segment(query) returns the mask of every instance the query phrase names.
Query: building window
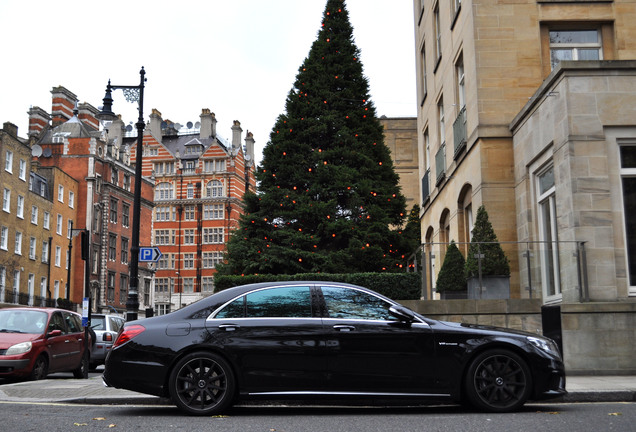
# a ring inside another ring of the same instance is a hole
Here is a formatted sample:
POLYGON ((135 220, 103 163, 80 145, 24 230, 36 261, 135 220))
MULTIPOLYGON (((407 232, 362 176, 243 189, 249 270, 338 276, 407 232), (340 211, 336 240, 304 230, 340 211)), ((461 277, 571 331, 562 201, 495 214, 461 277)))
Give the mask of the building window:
POLYGON ((433 23, 434 27, 435 43, 435 51, 434 53, 436 61, 435 68, 436 70, 440 62, 442 54, 441 37, 440 15, 439 10, 439 2, 435 4, 433 12, 434 17, 434 21, 433 23))
POLYGON ((68 204, 70 208, 74 208, 74 193, 73 191, 69 191, 69 193, 68 204))
POLYGON ((17 209, 16 216, 21 219, 25 218, 24 217, 24 197, 20 195, 18 195, 17 200, 17 209))
POLYGON ((636 145, 622 145, 620 148, 620 157, 622 192, 624 211, 624 217, 627 253, 628 281, 632 292, 636 286, 636 219, 632 216, 636 214, 636 145))
POLYGON ((168 293, 169 291, 169 278, 156 278, 155 281, 155 292, 158 293, 168 293))
POLYGON ((186 221, 194 221, 195 219, 195 206, 190 205, 184 207, 184 217, 186 221))
POLYGON ((445 114, 444 110, 443 97, 440 97, 437 105, 438 111, 438 138, 441 147, 445 142, 445 114))
POLYGON ((62 215, 58 214, 57 217, 56 232, 58 235, 62 235, 62 229, 63 219, 62 215))
POLYGON ((29 257, 31 260, 35 260, 36 258, 36 249, 37 247, 36 242, 37 242, 36 238, 32 237, 30 238, 29 251, 29 257))
POLYGON ((551 69, 554 69, 560 61, 572 60, 576 61, 581 60, 602 60, 602 46, 600 32, 598 29, 579 30, 558 30, 552 29, 549 33, 551 69))
POLYGON ((114 302, 115 298, 115 280, 116 274, 113 272, 108 272, 107 289, 107 301, 114 302))
POLYGON ((163 254, 157 263, 157 268, 161 270, 171 269, 175 267, 170 265, 173 264, 174 262, 174 258, 172 254, 163 254))
POLYGON ((186 293, 193 293, 194 291, 194 279, 192 278, 184 278, 183 281, 183 292, 186 293))
POLYGON ((19 179, 25 181, 26 181, 26 161, 22 159, 20 159, 19 164, 19 179))
POLYGON ((423 105, 427 95, 427 81, 426 58, 426 54, 425 45, 422 45, 420 56, 420 105, 423 105))
POLYGON ((226 170, 226 161, 223 159, 217 159, 213 160, 208 160, 204 161, 204 170, 209 173, 216 172, 222 172, 226 170))
POLYGON ((64 202, 64 186, 62 185, 58 185, 58 201, 60 202, 64 202))
POLYGON ((12 173, 13 165, 13 152, 12 152, 8 150, 5 153, 5 171, 12 173))
POLYGON ((184 255, 183 264, 183 268, 186 269, 193 269, 194 267, 194 254, 192 253, 187 253, 185 254, 184 255))
POLYGON ((128 263, 128 239, 122 237, 121 242, 121 255, 120 253, 121 259, 121 263, 126 264, 128 263))
POLYGON ((155 220, 158 221, 170 221, 171 219, 171 207, 156 207, 155 210, 155 220))
POLYGON ((54 283, 54 297, 55 299, 60 298, 59 294, 60 290, 60 282, 59 280, 55 280, 54 283))
POLYGON ((214 278, 212 277, 203 277, 202 280, 202 291, 207 293, 211 293, 214 292, 214 278))
POLYGON ((195 231, 194 229, 185 229, 183 239, 184 237, 184 244, 189 245, 190 245, 194 244, 195 234, 194 235, 195 231))
POLYGON ((110 222, 116 224, 118 219, 118 200, 116 199, 111 198, 110 203, 110 222))
POLYGON ((211 205, 204 205, 203 210, 203 220, 220 220, 224 219, 224 204, 213 204, 211 205))
POLYGON ((35 225, 39 224, 38 223, 38 207, 34 205, 32 206, 31 217, 31 223, 35 225))
POLYGON ((123 202, 122 207, 122 225, 125 227, 129 227, 129 223, 130 205, 123 202))
POLYGON ((126 174, 124 174, 123 181, 123 186, 124 190, 129 191, 131 190, 131 184, 130 175, 126 174))
POLYGON ((219 251, 212 252, 204 252, 202 256, 203 264, 203 268, 210 269, 215 268, 217 264, 221 262, 223 257, 223 253, 219 251))
POLYGON ((190 184, 187 185, 187 198, 190 199, 194 198, 194 185, 190 183, 190 184))
POLYGON ((155 191, 155 200, 168 200, 173 199, 173 187, 171 183, 164 182, 157 185, 155 191))
POLYGON ((0 249, 4 250, 8 250, 8 229, 6 226, 2 226, 0 230, 0 249))
POLYGON ((50 213, 47 211, 45 211, 43 215, 43 225, 45 229, 49 230, 50 228, 50 213))
POLYGON ((42 246, 42 252, 41 261, 44 263, 48 263, 49 258, 48 256, 49 242, 47 241, 43 241, 42 246))
POLYGON ((121 274, 120 277, 120 303, 124 304, 127 301, 128 293, 129 276, 125 274, 121 274))
POLYGON ((10 206, 11 190, 6 188, 4 189, 3 200, 3 211, 10 213, 10 206))
POLYGON ((225 196, 224 193, 223 187, 223 183, 217 180, 213 180, 207 183, 206 191, 206 195, 208 198, 221 197, 225 196))
POLYGON ((461 0, 452 0, 450 1, 451 5, 451 18, 452 26, 454 26, 454 24, 461 9, 461 0))
POLYGON ((155 245, 175 245, 175 237, 174 230, 155 230, 155 245))
POLYGON ((221 226, 217 228, 203 228, 203 244, 220 244, 224 242, 224 230, 221 226))
POLYGON ((117 247, 116 249, 117 238, 116 234, 109 234, 108 246, 109 250, 109 260, 112 261, 116 261, 116 253, 117 247))
POLYGON ((554 167, 550 166, 536 174, 537 203, 539 230, 539 238, 542 243, 540 252, 541 260, 541 271, 544 299, 548 301, 556 299, 561 295, 559 254, 557 224, 554 167))
POLYGON ((55 265, 56 267, 60 267, 61 265, 61 248, 60 246, 56 246, 55 253, 55 265))
POLYGON ((71 239, 72 235, 72 228, 73 224, 72 220, 69 219, 67 222, 67 238, 71 239))
POLYGON ((15 242, 14 253, 18 255, 21 255, 22 247, 22 233, 18 231, 16 231, 15 238, 15 242))

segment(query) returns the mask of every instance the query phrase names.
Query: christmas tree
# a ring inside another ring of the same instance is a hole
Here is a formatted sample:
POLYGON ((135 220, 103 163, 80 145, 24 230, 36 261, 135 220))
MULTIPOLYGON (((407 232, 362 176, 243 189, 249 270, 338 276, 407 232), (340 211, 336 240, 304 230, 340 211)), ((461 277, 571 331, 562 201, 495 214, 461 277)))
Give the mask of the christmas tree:
POLYGON ((369 87, 356 45, 344 0, 328 0, 318 35, 299 70, 294 84, 286 99, 285 112, 278 117, 264 150, 261 164, 257 170, 258 191, 244 197, 245 212, 227 247, 226 263, 218 269, 223 274, 288 274, 322 272, 334 273, 355 272, 397 271, 403 261, 401 232, 390 227, 400 227, 405 217, 405 199, 401 193, 389 150, 384 143, 383 129, 369 96, 369 87))
POLYGON ((475 256, 479 254, 483 255, 481 262, 481 275, 484 276, 492 275, 509 276, 510 272, 509 262, 500 244, 492 226, 489 220, 488 213, 483 205, 478 208, 474 227, 472 231, 472 237, 471 242, 466 260, 465 273, 467 278, 475 277, 479 277, 479 259, 475 256))

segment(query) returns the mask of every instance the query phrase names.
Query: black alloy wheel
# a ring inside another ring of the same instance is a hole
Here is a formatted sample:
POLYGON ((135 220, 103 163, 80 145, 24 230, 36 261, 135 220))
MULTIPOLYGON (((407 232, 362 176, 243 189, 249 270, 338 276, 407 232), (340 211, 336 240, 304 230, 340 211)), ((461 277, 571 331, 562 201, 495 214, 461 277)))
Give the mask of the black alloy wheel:
POLYGON ((232 403, 234 395, 236 383, 232 369, 224 359, 216 354, 205 352, 194 352, 181 359, 172 370, 169 381, 169 392, 174 403, 181 409, 191 414, 198 415, 210 415, 222 412, 232 403))
POLYGON ((498 349, 484 352, 475 358, 469 367, 466 379, 466 390, 468 398, 473 406, 488 412, 508 412, 518 410, 527 400, 531 392, 532 381, 529 369, 525 361, 518 355, 508 350, 498 349))
POLYGON ((44 379, 48 374, 48 361, 45 355, 40 354, 35 361, 34 366, 30 375, 30 379, 34 381, 44 379))

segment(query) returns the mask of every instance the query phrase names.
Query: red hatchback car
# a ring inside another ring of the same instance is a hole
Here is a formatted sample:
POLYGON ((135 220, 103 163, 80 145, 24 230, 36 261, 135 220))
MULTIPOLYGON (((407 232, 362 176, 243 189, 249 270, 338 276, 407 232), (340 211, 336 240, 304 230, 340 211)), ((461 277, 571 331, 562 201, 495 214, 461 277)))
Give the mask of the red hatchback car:
POLYGON ((80 315, 74 312, 52 308, 41 308, 21 307, 0 309, 0 378, 26 378, 34 380, 44 379, 49 373, 72 371, 76 378, 84 378, 84 373, 88 368, 88 356, 84 356, 84 352, 91 344, 86 344, 85 334, 80 315))

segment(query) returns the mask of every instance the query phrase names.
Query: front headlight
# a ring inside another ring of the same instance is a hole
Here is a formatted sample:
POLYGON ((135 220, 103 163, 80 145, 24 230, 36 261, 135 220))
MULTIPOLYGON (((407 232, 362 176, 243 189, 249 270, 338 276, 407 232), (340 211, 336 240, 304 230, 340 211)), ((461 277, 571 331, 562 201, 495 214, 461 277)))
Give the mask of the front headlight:
POLYGON ((541 350, 556 356, 560 357, 559 349, 555 342, 550 339, 536 337, 528 336, 527 339, 530 343, 541 350))
POLYGON ((5 355, 14 355, 23 354, 29 352, 32 348, 32 342, 28 341, 30 342, 24 342, 14 345, 7 349, 5 355))

